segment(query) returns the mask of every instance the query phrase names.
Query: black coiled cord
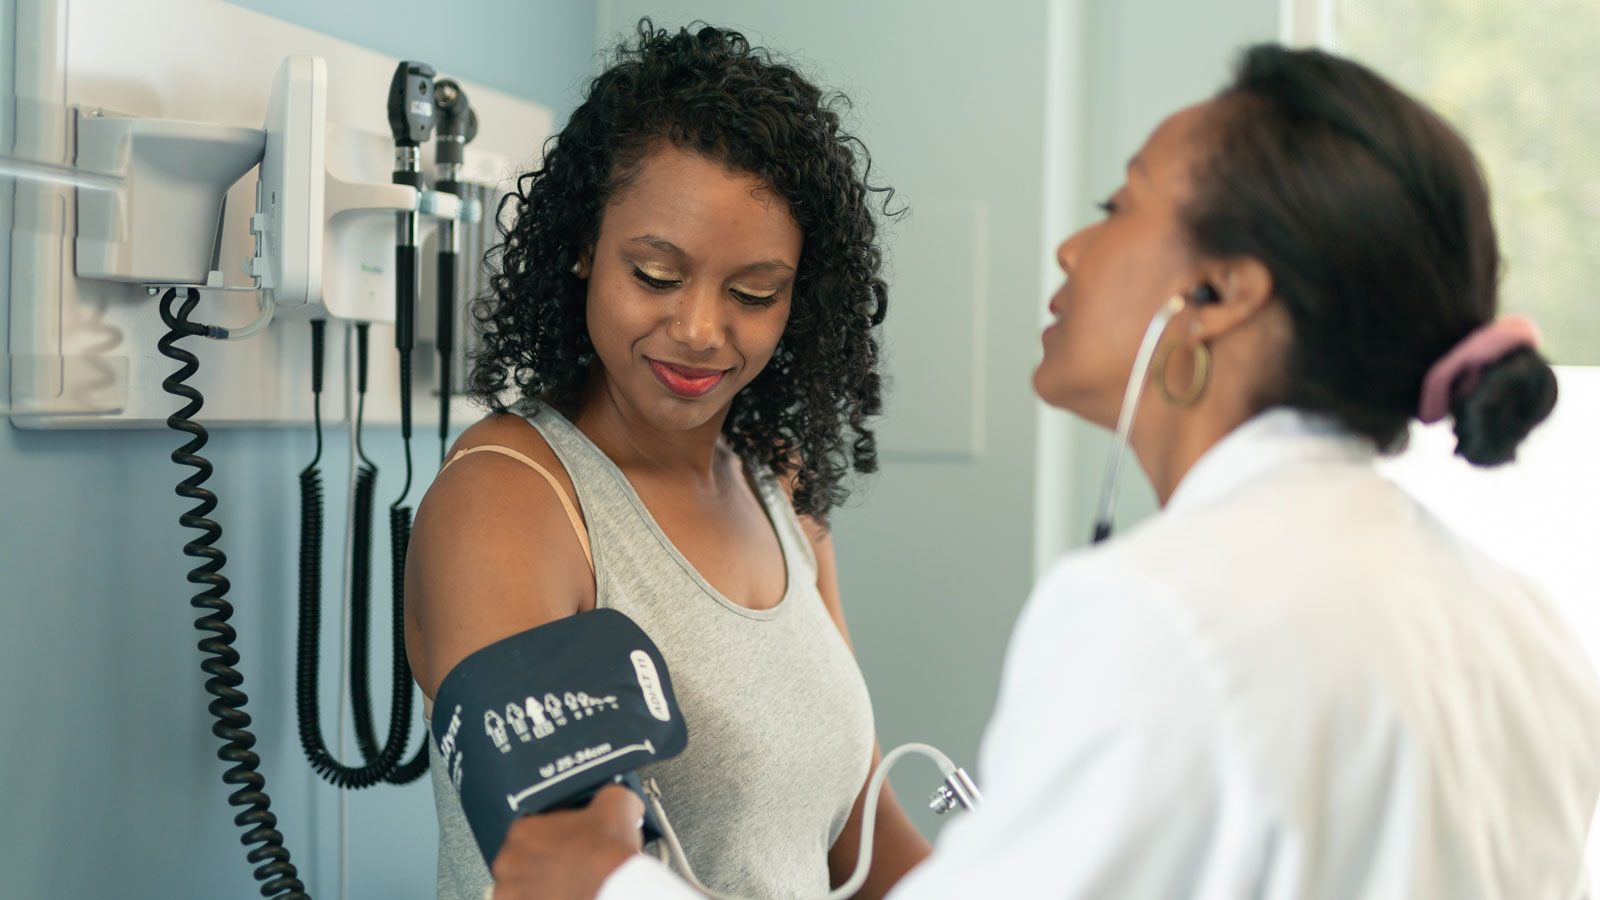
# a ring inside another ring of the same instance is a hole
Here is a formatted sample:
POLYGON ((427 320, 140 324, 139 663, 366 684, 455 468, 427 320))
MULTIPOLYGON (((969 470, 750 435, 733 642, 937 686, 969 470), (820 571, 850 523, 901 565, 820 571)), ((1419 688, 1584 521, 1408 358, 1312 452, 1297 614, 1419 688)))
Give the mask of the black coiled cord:
MULTIPOLYGON (((352 568, 351 628, 350 640, 352 709, 356 739, 364 760, 372 764, 379 756, 370 698, 368 646, 370 598, 371 536, 377 472, 376 464, 365 454, 362 439, 367 379, 369 338, 367 322, 357 324, 358 345, 358 403, 356 417, 356 451, 361 462, 355 482, 354 541, 352 568)), ((392 551, 396 570, 393 585, 393 641, 396 658, 404 658, 403 594, 405 551, 410 532, 409 509, 403 523, 397 525, 391 509, 391 537, 398 552, 392 551)), ((426 772, 428 767, 427 736, 424 732, 424 742, 415 756, 389 774, 385 780, 398 785, 410 783, 426 772)))
MULTIPOLYGON (((411 351, 407 349, 400 352, 400 383, 399 387, 405 466, 405 481, 400 494, 389 508, 390 515, 393 615, 393 636, 398 663, 405 666, 409 685, 410 670, 404 652, 404 631, 403 606, 406 560, 412 525, 412 509, 403 504, 413 481, 413 466, 411 452, 411 404, 412 360, 411 351)), ((406 784, 419 778, 428 768, 427 743, 428 737, 425 727, 422 745, 410 761, 396 769, 388 778, 393 784, 406 784)))
POLYGON ((351 586, 350 684, 355 735, 363 759, 370 763, 375 760, 379 753, 370 701, 368 642, 370 623, 371 554, 373 514, 378 468, 365 453, 362 441, 369 353, 369 323, 357 323, 358 401, 355 426, 355 449, 360 461, 354 486, 353 539, 351 586))
POLYGON ((209 479, 213 466, 197 452, 208 442, 207 429, 191 420, 204 404, 201 393, 184 382, 199 370, 197 357, 175 345, 182 337, 206 334, 207 328, 187 319, 199 301, 199 290, 190 288, 176 315, 172 309, 178 291, 169 288, 160 301, 160 317, 170 330, 158 340, 158 353, 180 363, 179 369, 162 381, 163 390, 189 402, 166 420, 169 428, 193 436, 190 441, 171 454, 172 461, 197 470, 175 488, 180 497, 197 501, 197 505, 178 517, 181 525, 204 533, 184 546, 184 554, 205 561, 188 572, 187 581, 209 587, 191 598, 191 606, 207 612, 193 623, 198 630, 211 636, 200 639, 197 646, 206 655, 200 666, 208 676, 204 689, 215 698, 207 707, 216 720, 211 731, 224 742, 216 755, 231 766, 222 777, 225 784, 241 786, 228 797, 230 805, 243 808, 235 817, 235 824, 248 830, 242 837, 263 896, 308 900, 270 808, 264 777, 258 771, 260 757, 251 750, 256 739, 247 729, 251 719, 243 710, 248 696, 239 689, 244 679, 234 667, 241 658, 232 644, 237 634, 228 622, 234 611, 224 597, 230 582, 220 573, 227 556, 214 546, 223 533, 219 524, 207 517, 217 506, 215 494, 199 486, 209 479))
MULTIPOLYGON (((391 508, 391 526, 394 608, 394 639, 396 643, 396 654, 404 662, 403 588, 407 552, 411 531, 411 508, 397 506, 391 508)), ((423 737, 423 742, 411 760, 395 769, 387 778, 390 783, 401 785, 414 781, 427 772, 429 764, 427 742, 429 738, 425 727, 423 737)), ((407 662, 407 675, 409 679, 409 667, 407 662)))
POLYGON ((302 746, 311 765, 323 778, 342 788, 364 788, 386 779, 397 768, 408 737, 411 709, 411 675, 403 650, 403 623, 397 614, 397 629, 402 641, 394 661, 390 727, 386 743, 373 759, 360 766, 347 766, 336 760, 327 748, 320 721, 318 683, 321 592, 322 490, 318 465, 323 447, 320 411, 324 321, 313 320, 313 380, 316 451, 312 462, 299 474, 302 508, 300 557, 299 624, 296 673, 298 722, 302 746))

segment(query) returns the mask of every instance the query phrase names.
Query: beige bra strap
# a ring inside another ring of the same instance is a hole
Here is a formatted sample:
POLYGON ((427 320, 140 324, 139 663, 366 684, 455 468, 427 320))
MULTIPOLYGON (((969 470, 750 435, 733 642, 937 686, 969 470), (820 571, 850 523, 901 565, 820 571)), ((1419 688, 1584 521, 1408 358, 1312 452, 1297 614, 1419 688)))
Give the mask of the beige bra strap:
POLYGON ((537 462, 516 450, 501 445, 479 445, 456 452, 441 468, 440 472, 466 455, 482 451, 494 452, 516 460, 530 467, 540 474, 554 489, 572 525, 592 574, 594 570, 592 553, 586 529, 578 512, 568 495, 560 483, 550 472, 537 462))

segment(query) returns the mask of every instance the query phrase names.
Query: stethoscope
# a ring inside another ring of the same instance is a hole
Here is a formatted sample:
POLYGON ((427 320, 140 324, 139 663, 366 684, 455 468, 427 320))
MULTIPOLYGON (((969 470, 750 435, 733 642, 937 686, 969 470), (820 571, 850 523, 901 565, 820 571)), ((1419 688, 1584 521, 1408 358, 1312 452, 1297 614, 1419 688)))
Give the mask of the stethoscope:
MULTIPOLYGON (((1117 423, 1113 445, 1109 453, 1091 543, 1101 543, 1111 536, 1118 491, 1120 469, 1128 449, 1131 430, 1155 352, 1169 324, 1191 302, 1179 293, 1166 300, 1150 321, 1137 352, 1124 395, 1117 423)), ((1197 305, 1215 303, 1219 299, 1215 289, 1203 283, 1194 290, 1193 302, 1197 305)))
MULTIPOLYGON (((1170 322, 1192 302, 1197 306, 1215 303, 1219 298, 1215 289, 1203 283, 1194 290, 1192 300, 1180 294, 1166 300, 1152 318, 1141 340, 1124 394, 1116 428, 1114 444, 1109 454, 1093 538, 1096 544, 1111 536, 1120 468, 1127 453, 1131 429, 1157 348, 1170 322)), ((983 800, 970 776, 933 747, 923 744, 906 744, 887 753, 869 781, 864 808, 874 811, 890 768, 908 753, 919 753, 934 760, 945 778, 929 804, 939 814, 954 808, 976 809, 983 800)), ((644 781, 645 799, 662 831, 662 858, 673 862, 682 876, 694 887, 715 900, 739 900, 710 890, 696 879, 686 855, 661 804, 658 785, 651 779, 644 781)), ((856 868, 849 880, 820 900, 842 900, 854 894, 865 881, 872 855, 874 815, 864 817, 856 868)), ((485 894, 486 900, 492 896, 492 887, 485 894)))

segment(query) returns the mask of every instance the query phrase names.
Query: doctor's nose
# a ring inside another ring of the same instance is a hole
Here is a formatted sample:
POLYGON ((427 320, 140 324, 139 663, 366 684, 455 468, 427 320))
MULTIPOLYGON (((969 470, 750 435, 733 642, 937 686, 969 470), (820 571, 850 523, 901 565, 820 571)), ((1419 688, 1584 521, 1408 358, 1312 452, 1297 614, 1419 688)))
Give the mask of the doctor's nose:
POLYGON ((1079 231, 1068 237, 1057 247, 1056 254, 1057 264, 1064 274, 1071 275, 1076 267, 1079 256, 1079 252, 1084 231, 1079 231))

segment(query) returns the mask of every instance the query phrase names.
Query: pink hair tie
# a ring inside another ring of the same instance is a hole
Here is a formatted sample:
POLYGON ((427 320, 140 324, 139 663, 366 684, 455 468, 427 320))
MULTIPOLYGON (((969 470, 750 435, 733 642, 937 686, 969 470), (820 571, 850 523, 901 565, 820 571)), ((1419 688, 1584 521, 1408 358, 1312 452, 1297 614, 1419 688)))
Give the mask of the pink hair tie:
POLYGON ((1424 379, 1417 418, 1427 425, 1438 422, 1448 414, 1451 401, 1455 395, 1470 393, 1476 386, 1484 368, 1520 348, 1537 348, 1540 342, 1539 329, 1532 319, 1524 315, 1513 314, 1500 317, 1472 332, 1430 368, 1424 379))

